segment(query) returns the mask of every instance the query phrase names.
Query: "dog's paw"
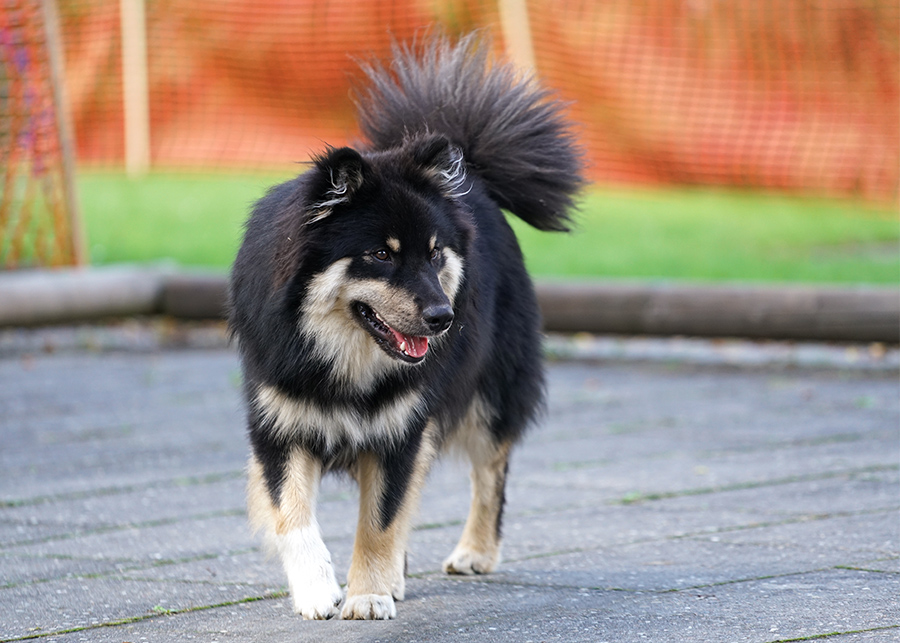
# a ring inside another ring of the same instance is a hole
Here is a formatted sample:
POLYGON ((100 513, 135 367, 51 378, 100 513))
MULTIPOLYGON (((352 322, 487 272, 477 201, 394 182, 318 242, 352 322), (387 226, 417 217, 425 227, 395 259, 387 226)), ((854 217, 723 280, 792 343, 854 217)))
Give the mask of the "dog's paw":
POLYGON ((463 575, 484 574, 492 572, 496 567, 499 562, 499 554, 474 551, 466 548, 457 547, 443 563, 443 571, 448 574, 459 574, 463 575))
POLYGON ((353 596, 348 596, 341 613, 341 618, 348 620, 382 620, 395 618, 396 612, 394 600, 391 595, 371 594, 362 594, 353 596))
POLYGON ((343 592, 335 577, 330 555, 319 535, 317 528, 311 527, 292 531, 281 537, 278 542, 290 588, 294 609, 306 619, 328 619, 337 615, 339 606, 343 598, 343 592))
POLYGON ((291 588, 294 610, 308 620, 321 620, 333 618, 338 615, 338 608, 343 598, 343 592, 333 576, 333 571, 330 578, 308 579, 306 584, 294 583, 291 588))

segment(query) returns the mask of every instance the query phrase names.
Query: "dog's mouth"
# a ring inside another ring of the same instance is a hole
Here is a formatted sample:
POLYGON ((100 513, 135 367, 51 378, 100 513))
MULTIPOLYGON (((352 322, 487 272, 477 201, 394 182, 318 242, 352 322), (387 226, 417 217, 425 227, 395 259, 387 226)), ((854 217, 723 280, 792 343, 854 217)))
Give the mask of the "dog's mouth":
POLYGON ((378 343, 390 356, 412 364, 421 362, 425 358, 428 348, 428 337, 404 334, 394 329, 372 308, 361 302, 355 302, 354 307, 364 326, 378 343))

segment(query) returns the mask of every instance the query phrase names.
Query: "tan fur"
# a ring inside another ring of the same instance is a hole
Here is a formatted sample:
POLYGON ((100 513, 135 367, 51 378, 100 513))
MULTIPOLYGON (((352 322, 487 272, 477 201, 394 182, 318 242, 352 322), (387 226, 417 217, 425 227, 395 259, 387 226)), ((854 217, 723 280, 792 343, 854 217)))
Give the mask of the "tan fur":
POLYGON ((279 507, 279 512, 275 526, 275 534, 282 535, 293 529, 309 526, 315 518, 315 508, 322 471, 321 462, 302 449, 296 448, 291 451, 286 468, 279 507))
POLYGON ((248 512, 251 528, 255 531, 262 531, 267 534, 274 534, 276 519, 276 509, 272 502, 265 483, 262 466, 258 461, 255 456, 251 456, 248 467, 248 483, 247 490, 248 512))
POLYGON ((467 453, 472 463, 471 475, 472 497, 469 514, 459 543, 444 563, 443 568, 446 573, 461 574, 487 573, 494 570, 500 559, 500 541, 497 529, 497 522, 502 506, 506 468, 511 447, 510 443, 494 444, 487 428, 492 416, 492 410, 480 399, 475 399, 472 404, 451 446, 467 453))
POLYGON ((399 253, 401 249, 400 241, 393 237, 391 237, 386 240, 386 244, 391 251, 395 253, 399 253))
POLYGON ((426 428, 403 503, 389 527, 383 531, 380 521, 380 501, 383 489, 383 473, 376 457, 371 454, 361 455, 355 470, 360 489, 360 507, 356 538, 348 578, 347 599, 341 614, 344 619, 392 618, 395 614, 394 599, 402 601, 405 591, 404 573, 406 546, 413 516, 418 505, 419 494, 437 451, 434 424, 426 428))
POLYGON ((248 467, 248 510, 250 523, 253 529, 264 532, 270 545, 274 536, 284 535, 290 530, 308 527, 315 522, 315 509, 322 469, 321 463, 302 449, 293 449, 288 459, 279 504, 275 506, 268 491, 263 474, 263 468, 255 456, 251 456, 248 467))

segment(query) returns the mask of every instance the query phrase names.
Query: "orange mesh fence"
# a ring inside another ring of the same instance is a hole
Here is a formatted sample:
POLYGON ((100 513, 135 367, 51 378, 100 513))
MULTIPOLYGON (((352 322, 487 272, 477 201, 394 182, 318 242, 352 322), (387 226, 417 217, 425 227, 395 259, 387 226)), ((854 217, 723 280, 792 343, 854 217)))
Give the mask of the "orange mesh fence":
POLYGON ((70 265, 79 261, 72 201, 68 197, 63 164, 63 157, 45 23, 41 2, 4 0, 0 4, 0 268, 70 265))
MULTIPOLYGON (((900 170, 900 5, 894 0, 629 0, 579 1, 533 0, 527 4, 538 76, 571 102, 594 180, 604 182, 732 185, 856 197, 896 203, 900 170)), ((343 144, 356 136, 348 87, 357 73, 354 58, 387 55, 391 38, 406 39, 425 27, 439 25, 453 34, 482 26, 503 46, 497 2, 474 0, 147 0, 147 20, 151 155, 153 165, 256 168, 302 161, 326 143, 343 144)), ((121 164, 124 155, 119 0, 61 0, 60 5, 67 64, 67 79, 80 161, 89 164, 121 164)))
POLYGON ((606 0, 602 2, 567 3, 562 11, 552 2, 532 2, 532 24, 539 71, 567 97, 575 101, 573 112, 582 123, 596 179, 689 184, 719 184, 811 191, 897 201, 900 158, 900 111, 898 107, 900 6, 896 1, 830 0, 606 0))

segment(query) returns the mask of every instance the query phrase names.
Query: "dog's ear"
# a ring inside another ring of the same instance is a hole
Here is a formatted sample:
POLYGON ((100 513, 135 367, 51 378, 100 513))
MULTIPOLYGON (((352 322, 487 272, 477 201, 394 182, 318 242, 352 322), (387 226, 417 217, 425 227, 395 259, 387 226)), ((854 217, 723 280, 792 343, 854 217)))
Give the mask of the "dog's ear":
POLYGON ((357 151, 349 147, 337 148, 330 148, 323 154, 315 158, 315 163, 308 196, 308 204, 305 209, 305 224, 311 224, 321 220, 331 214, 336 206, 350 202, 358 189, 362 186, 367 170, 365 161, 357 151))
POLYGON ((412 152, 414 164, 421 169, 427 178, 438 186, 441 192, 448 198, 455 198, 463 194, 462 188, 466 180, 466 168, 462 150, 443 136, 435 135, 414 141, 412 152))

